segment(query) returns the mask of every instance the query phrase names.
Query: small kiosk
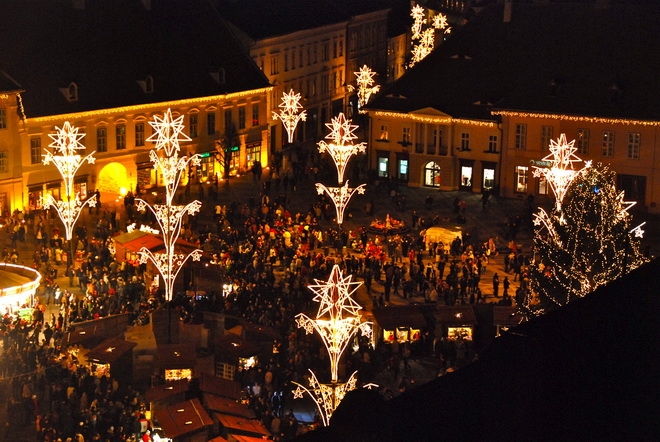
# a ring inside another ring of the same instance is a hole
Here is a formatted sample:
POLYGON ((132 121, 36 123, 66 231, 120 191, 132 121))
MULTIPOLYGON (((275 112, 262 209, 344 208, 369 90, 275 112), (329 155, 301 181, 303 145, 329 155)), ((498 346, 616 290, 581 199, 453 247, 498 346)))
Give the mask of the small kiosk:
POLYGON ((446 338, 450 340, 456 340, 460 339, 469 341, 473 340, 474 329, 477 323, 477 319, 472 305, 458 305, 452 306, 438 305, 435 315, 436 325, 436 337, 441 338, 446 338))
POLYGON ((495 327, 495 336, 500 336, 504 332, 513 327, 519 324, 523 321, 523 315, 518 310, 517 306, 493 306, 493 324, 495 327))
POLYGON ((200 390, 205 396, 212 395, 236 401, 242 400, 242 391, 240 382, 234 381, 211 375, 206 373, 202 373, 199 386, 200 390))
POLYGON ((145 398, 148 403, 152 416, 157 411, 179 402, 183 402, 185 400, 185 396, 189 389, 189 383, 187 379, 180 379, 182 380, 171 381, 164 384, 150 387, 145 393, 145 398))
POLYGON ((112 339, 108 339, 92 349, 84 356, 91 366, 91 372, 98 377, 107 376, 116 379, 132 379, 133 349, 138 343, 117 338, 112 339))
POLYGON ((375 325, 374 334, 385 343, 391 344, 395 341, 402 343, 414 343, 420 341, 422 330, 429 325, 427 321, 419 307, 415 305, 403 305, 401 306, 395 306, 377 307, 373 309, 373 314, 375 321, 375 325))
POLYGON ((244 419, 246 418, 231 415, 221 414, 217 414, 220 425, 222 436, 231 441, 234 440, 242 440, 237 437, 253 437, 261 440, 270 438, 270 433, 260 421, 255 419, 244 419))
POLYGON ((164 344, 157 347, 157 355, 158 363, 160 368, 159 372, 166 382, 184 379, 190 380, 193 376, 196 359, 195 347, 193 345, 175 344, 164 344))
POLYGON ((197 398, 186 401, 177 403, 157 411, 154 415, 154 419, 161 427, 166 437, 178 442, 207 442, 209 439, 209 430, 212 424, 212 420, 197 398))

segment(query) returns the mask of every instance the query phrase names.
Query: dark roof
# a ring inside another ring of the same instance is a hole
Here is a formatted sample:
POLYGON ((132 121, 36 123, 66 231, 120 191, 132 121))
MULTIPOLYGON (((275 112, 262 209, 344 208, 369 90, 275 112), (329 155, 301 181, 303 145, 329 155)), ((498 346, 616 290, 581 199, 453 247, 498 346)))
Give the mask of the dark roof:
MULTIPOLYGON (((22 95, 27 118, 199 97, 256 89, 268 86, 267 79, 236 40, 224 21, 216 12, 211 2, 202 0, 178 1, 152 0, 150 9, 145 8, 140 0, 86 0, 84 9, 75 9, 70 1, 36 1, 27 2, 0 2, 0 14, 3 24, 0 28, 0 68, 26 91, 22 95), (73 82, 78 86, 78 101, 68 102, 60 90, 73 82), (153 77, 153 93, 144 93, 138 82, 148 77, 153 77), (218 72, 222 67, 225 73, 225 84, 219 84, 210 73, 218 72)), ((0 75, 2 89, 16 89, 16 85, 5 85, 4 75, 0 75)))
POLYGON ((389 441, 420 440, 655 440, 660 432, 660 420, 649 418, 660 410, 660 395, 656 394, 660 371, 660 333, 660 297, 657 290, 660 272, 660 260, 656 259, 585 297, 509 330, 479 355, 479 360, 466 367, 437 379, 386 402, 379 399, 379 394, 361 389, 348 393, 334 414, 329 428, 309 433, 301 441, 342 440, 346 441, 373 440, 389 441))
POLYGON ((403 327, 422 328, 427 326, 428 324, 421 310, 415 305, 404 305, 400 306, 394 306, 378 307, 374 308, 372 312, 377 324, 382 328, 386 330, 393 330, 399 327, 403 327))
POLYGON ((391 0, 238 0, 220 0, 218 8, 226 19, 253 39, 258 40, 265 38, 284 35, 295 32, 338 23, 346 21, 353 16, 369 12, 386 9, 395 1, 391 0))
POLYGON ((213 422, 197 398, 179 403, 155 412, 155 418, 161 426, 168 438, 175 438, 195 432, 199 431, 213 424, 213 422))
MULTIPOLYGON (((114 339, 109 339, 103 342, 96 347, 92 349, 86 354, 86 358, 91 361, 102 363, 114 363, 120 358, 131 352, 133 348, 137 346, 137 343, 131 341, 127 341, 121 338, 112 338, 114 339)), ((128 357, 132 360, 132 354, 128 357)))
POLYGON ((438 305, 435 317, 438 323, 448 326, 468 326, 477 324, 477 319, 472 305, 456 305, 450 306, 442 305, 438 305))
POLYGON ((660 52, 660 41, 653 31, 660 26, 660 6, 621 4, 599 7, 593 4, 574 4, 534 2, 526 3, 514 2, 511 22, 503 22, 503 5, 494 4, 486 8, 460 29, 455 30, 442 45, 392 85, 383 89, 367 108, 406 112, 426 108, 434 108, 458 118, 493 119, 489 115, 489 108, 620 118, 660 119, 660 84, 657 73, 660 69, 660 61, 651 55, 660 52))

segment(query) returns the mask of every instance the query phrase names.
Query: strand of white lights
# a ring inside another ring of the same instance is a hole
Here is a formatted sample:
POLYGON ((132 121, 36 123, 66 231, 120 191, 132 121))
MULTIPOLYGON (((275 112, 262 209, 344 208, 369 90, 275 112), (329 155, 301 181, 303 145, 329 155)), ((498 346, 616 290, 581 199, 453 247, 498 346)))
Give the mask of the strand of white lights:
MULTIPOLYGON (((542 159, 545 161, 550 161, 552 165, 548 168, 534 166, 533 177, 545 177, 555 195, 556 201, 556 210, 560 212, 562 201, 570 184, 579 171, 573 168, 573 163, 583 161, 574 154, 577 149, 574 145, 575 141, 567 142, 565 134, 562 133, 557 141, 551 139, 549 149, 551 153, 542 159)), ((591 166, 591 161, 585 163, 584 169, 591 166)))
POLYGON ((300 103, 301 97, 300 93, 295 93, 292 88, 289 93, 283 93, 282 102, 278 107, 282 109, 279 113, 273 112, 273 119, 280 119, 284 126, 288 136, 288 142, 292 143, 295 130, 300 120, 306 121, 306 111, 299 112, 303 107, 300 103))
POLYGON ((346 383, 328 384, 323 384, 319 382, 313 371, 309 370, 311 375, 308 381, 309 389, 297 382, 292 381, 297 387, 293 392, 294 399, 302 398, 303 394, 307 394, 314 400, 320 415, 323 425, 328 427, 332 415, 334 411, 342 401, 346 393, 356 389, 357 377, 357 371, 353 372, 349 379, 346 383))
POLYGON ((67 121, 61 128, 55 127, 56 133, 48 135, 54 140, 48 147, 54 148, 52 152, 45 148, 46 153, 43 157, 43 164, 48 165, 52 162, 57 168, 63 178, 65 200, 57 200, 49 192, 43 199, 44 208, 52 207, 56 210, 65 227, 65 234, 67 242, 72 239, 74 226, 83 208, 87 205, 95 208, 96 200, 95 194, 84 201, 81 201, 78 194, 74 194, 74 176, 84 162, 95 164, 94 151, 84 157, 77 152, 86 148, 80 141, 86 134, 79 133, 77 128, 73 126, 67 121))
POLYGON ((358 138, 353 132, 359 127, 356 125, 352 125, 350 119, 346 119, 342 112, 336 118, 332 118, 331 123, 326 123, 326 126, 332 131, 324 138, 334 140, 329 144, 322 140, 318 144, 320 154, 321 153, 327 152, 334 161, 338 174, 338 181, 340 184, 344 182, 344 174, 349 161, 352 156, 359 153, 365 153, 367 144, 363 142, 355 145, 347 144, 352 140, 358 138))
MULTIPOLYGON (((190 141, 189 137, 183 133, 183 115, 177 118, 173 117, 169 108, 162 118, 155 116, 153 122, 149 122, 155 132, 146 140, 155 142, 155 149, 150 152, 150 156, 155 168, 161 172, 165 185, 166 195, 165 204, 150 204, 142 198, 136 198, 137 209, 142 212, 148 208, 154 216, 160 227, 165 248, 165 252, 153 252, 143 246, 139 252, 139 262, 144 263, 151 260, 163 278, 165 285, 165 300, 170 301, 174 292, 174 283, 178 274, 188 259, 199 261, 202 255, 202 251, 198 249, 186 253, 175 253, 175 247, 180 235, 183 220, 185 215, 195 215, 201 208, 202 202, 195 200, 185 205, 176 205, 172 203, 183 173, 187 169, 189 164, 198 166, 202 163, 199 154, 192 155, 190 158, 178 156, 180 149, 179 145, 180 141, 190 141)), ((149 226, 146 230, 154 232, 149 226)))

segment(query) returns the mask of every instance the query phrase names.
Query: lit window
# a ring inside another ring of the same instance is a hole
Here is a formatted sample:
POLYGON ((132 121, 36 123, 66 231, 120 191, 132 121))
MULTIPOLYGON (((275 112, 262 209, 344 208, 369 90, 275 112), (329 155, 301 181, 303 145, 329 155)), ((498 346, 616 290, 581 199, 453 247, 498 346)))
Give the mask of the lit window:
POLYGON ((528 167, 524 166, 516 166, 515 173, 515 191, 521 193, 527 193, 527 188, 528 167))
POLYGON ((252 103, 252 126, 257 126, 260 124, 259 109, 259 103, 252 103))
POLYGON ((602 156, 608 157, 612 157, 614 152, 614 131, 603 131, 602 140, 602 156))
POLYGON ((409 127, 404 127, 403 130, 402 139, 402 143, 406 144, 410 144, 411 142, 411 128, 409 127))
POLYGON ((516 124, 515 141, 515 149, 519 149, 523 150, 526 149, 527 126, 524 124, 516 124))
POLYGON ((382 140, 387 140, 389 139, 388 130, 388 126, 386 125, 381 125, 380 128, 380 135, 379 139, 382 140))
POLYGON ((628 133, 628 138, 627 159, 639 159, 640 151, 640 147, 641 133, 628 133))

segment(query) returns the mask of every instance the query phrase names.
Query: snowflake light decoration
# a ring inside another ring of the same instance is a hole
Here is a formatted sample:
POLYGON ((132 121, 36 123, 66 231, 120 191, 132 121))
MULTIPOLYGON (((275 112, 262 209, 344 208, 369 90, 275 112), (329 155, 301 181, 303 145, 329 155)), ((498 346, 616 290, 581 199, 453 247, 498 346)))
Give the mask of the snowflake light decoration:
POLYGON ((324 138, 334 140, 329 144, 322 140, 318 144, 320 153, 326 152, 330 154, 334 162, 338 172, 338 180, 340 184, 344 182, 344 174, 348 163, 351 157, 358 153, 365 153, 367 144, 363 142, 356 145, 346 144, 357 137, 353 132, 359 127, 356 125, 352 125, 350 120, 345 118, 344 114, 340 113, 336 118, 332 118, 331 123, 326 123, 326 126, 332 131, 324 138))
POLYGON ((279 113, 273 112, 273 119, 280 119, 284 126, 288 136, 288 142, 292 143, 295 130, 300 120, 306 121, 306 111, 299 112, 303 107, 300 103, 301 97, 300 93, 295 93, 293 89, 291 89, 288 94, 283 92, 282 103, 278 106, 282 109, 279 113))
MULTIPOLYGON (((188 259, 199 261, 202 255, 202 251, 197 249, 187 254, 175 253, 175 247, 180 235, 183 220, 185 215, 195 215, 201 208, 202 203, 196 200, 184 205, 176 205, 172 203, 183 173, 187 170, 189 164, 198 165, 202 162, 197 153, 189 158, 177 156, 180 150, 179 142, 191 140, 183 132, 183 116, 174 119, 169 108, 162 118, 154 115, 154 121, 150 123, 156 132, 146 140, 155 142, 155 149, 150 152, 150 156, 155 168, 161 172, 165 185, 166 198, 164 204, 150 204, 142 198, 136 198, 137 210, 143 212, 149 209, 156 219, 162 233, 164 248, 164 252, 153 252, 143 246, 139 252, 140 262, 145 263, 150 260, 158 270, 165 282, 165 299, 169 301, 172 299, 176 277, 188 259)), ((152 228, 146 227, 140 229, 153 232, 152 228)))
POLYGON ((44 207, 54 207, 65 227, 65 236, 67 241, 72 240, 74 226, 84 206, 96 207, 96 197, 92 196, 84 201, 80 201, 80 196, 74 193, 74 176, 84 162, 95 164, 94 151, 84 157, 77 152, 86 148, 80 141, 85 135, 78 132, 78 128, 74 127, 68 121, 63 124, 62 128, 56 127, 56 133, 48 135, 54 141, 48 146, 54 149, 51 153, 47 148, 43 158, 43 164, 48 165, 53 162, 63 178, 65 199, 57 201, 50 192, 43 198, 44 207))
POLYGON ((408 66, 410 68, 423 59, 433 51, 435 43, 435 37, 436 31, 441 31, 443 35, 451 33, 451 27, 449 27, 446 15, 440 13, 434 16, 431 20, 431 25, 425 29, 424 27, 427 26, 428 21, 425 16, 425 9, 419 5, 415 5, 411 10, 411 16, 413 19, 413 24, 411 30, 411 39, 413 43, 413 47, 411 51, 412 55, 411 60, 408 66))
MULTIPOLYGON (((552 189, 556 199, 556 210, 560 212, 562 201, 570 184, 573 180, 579 170, 575 170, 573 164, 582 160, 574 154, 578 149, 574 146, 575 140, 567 142, 566 135, 562 133, 557 141, 551 139, 549 148, 551 153, 542 159, 545 161, 550 161, 552 165, 548 168, 534 166, 533 177, 544 177, 552 189)), ((584 167, 590 167, 591 163, 587 162, 584 167)))
POLYGON ((294 393, 294 397, 301 397, 304 391, 314 398, 325 425, 327 425, 332 414, 347 392, 356 388, 357 376, 355 371, 346 383, 338 383, 338 368, 340 358, 353 336, 359 331, 365 336, 370 336, 372 331, 370 322, 361 322, 360 310, 363 308, 352 298, 353 294, 362 283, 352 281, 352 275, 344 276, 339 266, 334 264, 327 282, 315 279, 316 283, 307 287, 317 295, 313 300, 320 303, 316 318, 312 319, 301 313, 296 316, 296 321, 299 328, 304 328, 307 334, 311 334, 315 329, 321 337, 330 358, 331 376, 331 384, 321 384, 311 370, 310 389, 299 384, 294 393))

